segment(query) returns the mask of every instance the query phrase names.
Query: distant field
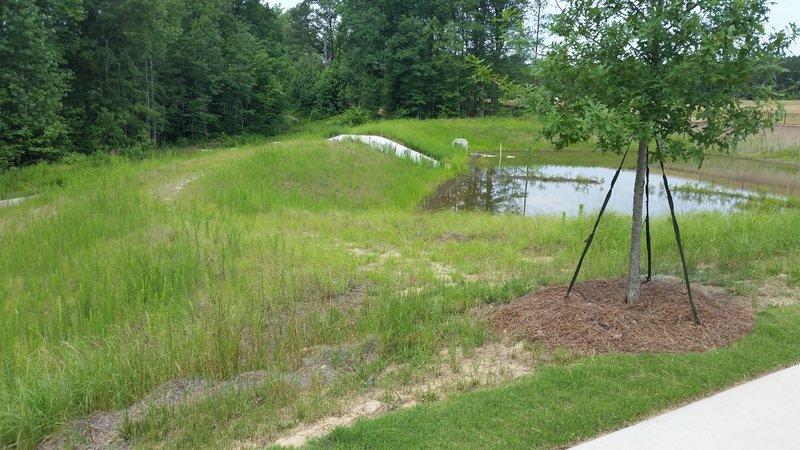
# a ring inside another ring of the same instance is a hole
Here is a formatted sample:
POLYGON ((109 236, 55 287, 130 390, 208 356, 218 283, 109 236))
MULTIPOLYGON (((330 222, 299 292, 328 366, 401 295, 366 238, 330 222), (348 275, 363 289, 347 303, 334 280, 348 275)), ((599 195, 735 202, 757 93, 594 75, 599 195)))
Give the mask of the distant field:
POLYGON ((787 125, 800 126, 800 100, 795 100, 791 101, 783 101, 784 106, 785 110, 784 115, 784 119, 780 124, 787 125))
MULTIPOLYGON (((785 125, 800 126, 800 100, 781 100, 780 102, 784 108, 783 119, 778 123, 781 125, 785 125)), ((749 101, 745 101, 744 104, 753 104, 749 101)))
POLYGON ((800 100, 783 100, 785 101, 781 101, 785 108, 787 113, 800 114, 800 100))
POLYGON ((764 130, 740 143, 736 149, 736 153, 762 158, 789 161, 800 161, 800 100, 785 100, 780 102, 784 107, 783 117, 773 129, 764 130))

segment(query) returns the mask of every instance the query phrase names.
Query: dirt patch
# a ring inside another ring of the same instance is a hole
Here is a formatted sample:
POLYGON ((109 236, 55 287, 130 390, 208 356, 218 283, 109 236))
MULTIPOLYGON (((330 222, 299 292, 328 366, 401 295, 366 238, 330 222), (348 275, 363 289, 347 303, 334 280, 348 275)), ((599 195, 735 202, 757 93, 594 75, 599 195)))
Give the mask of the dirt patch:
MULTIPOLYGON (((523 344, 509 341, 502 343, 489 343, 466 352, 460 349, 442 351, 438 362, 428 369, 428 375, 399 387, 389 380, 388 387, 370 390, 343 406, 340 413, 306 424, 302 424, 286 432, 278 438, 265 436, 235 443, 234 449, 260 448, 272 445, 299 447, 305 445, 308 440, 324 436, 337 427, 351 425, 361 419, 374 418, 388 411, 411 408, 423 402, 443 399, 454 393, 489 386, 532 373, 535 355, 523 344)), ((379 385, 386 379, 406 371, 407 366, 391 366, 380 375, 375 383, 379 385)))
POLYGON ((177 198, 189 184, 195 181, 201 177, 201 175, 194 175, 191 176, 172 181, 161 186, 158 190, 158 195, 163 201, 168 202, 176 200, 177 198))
POLYGON ((431 263, 431 269, 436 279, 445 281, 450 280, 453 275, 457 272, 455 268, 446 264, 435 261, 431 263))
MULTIPOLYGON (((424 378, 419 382, 406 387, 399 391, 400 405, 406 405, 410 401, 416 405, 416 401, 449 396, 450 393, 463 390, 467 387, 480 387, 494 385, 502 381, 517 378, 532 372, 534 360, 533 353, 522 343, 511 344, 512 340, 502 343, 492 342, 466 352, 461 349, 443 350, 440 355, 442 362, 435 366, 431 376, 424 378)), ((392 372, 392 367, 386 371, 392 372)))
POLYGON ((492 318, 493 325, 500 331, 541 343, 547 348, 565 348, 580 354, 592 354, 616 352, 674 352, 703 351, 728 345, 738 340, 752 329, 755 317, 754 311, 743 303, 722 295, 706 293, 701 286, 694 286, 692 290, 701 324, 697 326, 692 322, 685 287, 678 278, 662 277, 642 285, 641 298, 635 305, 627 305, 624 301, 627 290, 625 279, 615 279, 591 281, 575 285, 569 300, 565 299, 566 286, 549 287, 516 300, 499 308, 492 318))
POLYGON ((368 290, 375 286, 369 283, 355 284, 351 282, 346 291, 331 298, 335 308, 342 310, 349 310, 356 309, 362 305, 367 296, 368 290))
POLYGON ((534 257, 522 257, 519 259, 527 263, 539 264, 548 265, 553 263, 555 257, 549 256, 538 256, 534 257))
POLYGON ((397 259, 401 258, 401 253, 395 249, 368 249, 352 246, 347 246, 349 251, 356 257, 374 259, 372 262, 365 264, 360 267, 360 271, 365 272, 379 269, 388 261, 392 259, 397 259))
POLYGON ((334 382, 338 376, 344 373, 353 373, 359 366, 374 360, 377 355, 377 342, 373 339, 369 339, 365 342, 358 344, 343 344, 331 346, 326 345, 304 350, 305 355, 302 359, 302 366, 292 376, 293 381, 298 382, 302 390, 310 390, 315 383, 320 383, 324 386, 328 386, 334 382))
POLYGON ((768 279, 763 286, 760 287, 754 300, 756 306, 760 309, 769 306, 782 306, 800 303, 800 286, 789 286, 789 278, 787 274, 781 274, 773 278, 768 279))
POLYGON ((384 406, 380 401, 363 398, 352 403, 352 404, 343 415, 326 418, 310 425, 301 427, 293 431, 293 433, 275 441, 273 445, 293 447, 301 447, 310 439, 322 436, 328 433, 338 426, 349 426, 355 423, 359 419, 364 418, 375 417, 385 410, 384 406))

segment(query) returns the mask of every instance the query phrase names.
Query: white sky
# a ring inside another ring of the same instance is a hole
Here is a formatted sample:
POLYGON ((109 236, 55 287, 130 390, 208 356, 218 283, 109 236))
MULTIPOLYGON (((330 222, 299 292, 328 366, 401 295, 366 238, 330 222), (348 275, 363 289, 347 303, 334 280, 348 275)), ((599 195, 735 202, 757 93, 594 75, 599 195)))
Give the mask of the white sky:
MULTIPOLYGON (((796 0, 773 0, 773 5, 771 6, 770 19, 768 26, 768 30, 771 28, 776 30, 786 28, 790 22, 794 22, 800 25, 800 1, 796 0)), ((267 0, 268 4, 273 5, 277 4, 281 5, 284 9, 288 9, 298 4, 302 0, 267 0)), ((789 53, 795 55, 800 55, 800 38, 789 48, 789 53)), ((550 1, 554 4, 554 0, 550 1)))
POLYGON ((267 0, 267 4, 271 6, 278 4, 282 6, 284 10, 292 7, 300 3, 303 0, 276 0, 278 1, 271 0, 267 0))

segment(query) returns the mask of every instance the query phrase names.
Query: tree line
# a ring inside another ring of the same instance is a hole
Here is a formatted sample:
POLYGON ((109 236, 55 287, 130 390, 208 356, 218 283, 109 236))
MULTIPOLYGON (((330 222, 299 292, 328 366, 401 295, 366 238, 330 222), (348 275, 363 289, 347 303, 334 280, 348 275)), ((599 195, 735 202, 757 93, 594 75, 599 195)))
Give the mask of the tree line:
POLYGON ((501 106, 498 80, 531 81, 531 64, 541 44, 542 29, 535 20, 536 32, 524 17, 538 6, 538 19, 543 1, 509 0, 433 0, 422 2, 395 0, 306 0, 287 11, 256 0, 4 0, 0 5, 0 170, 47 160, 57 160, 68 153, 135 152, 166 144, 211 140, 218 136, 247 133, 270 134, 283 127, 288 113, 315 118, 329 117, 356 108, 359 114, 423 118, 495 114, 501 106))
POLYGON ((776 77, 776 90, 785 98, 793 100, 800 100, 800 56, 788 56, 783 58, 781 64, 783 71, 779 72, 776 77))

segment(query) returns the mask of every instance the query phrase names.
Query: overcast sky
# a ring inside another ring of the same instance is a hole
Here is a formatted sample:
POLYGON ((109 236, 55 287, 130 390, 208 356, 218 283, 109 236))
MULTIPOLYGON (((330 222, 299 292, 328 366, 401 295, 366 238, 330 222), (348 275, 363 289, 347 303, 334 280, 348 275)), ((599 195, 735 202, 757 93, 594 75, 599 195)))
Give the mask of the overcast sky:
MULTIPOLYGON (((790 22, 800 23, 800 1, 796 0, 773 0, 774 2, 771 8, 769 27, 767 28, 780 29, 787 27, 790 22)), ((267 0, 267 3, 271 5, 279 4, 285 9, 292 8, 302 0, 267 0)), ((790 48, 790 53, 794 55, 800 55, 800 42, 796 41, 790 48)))

